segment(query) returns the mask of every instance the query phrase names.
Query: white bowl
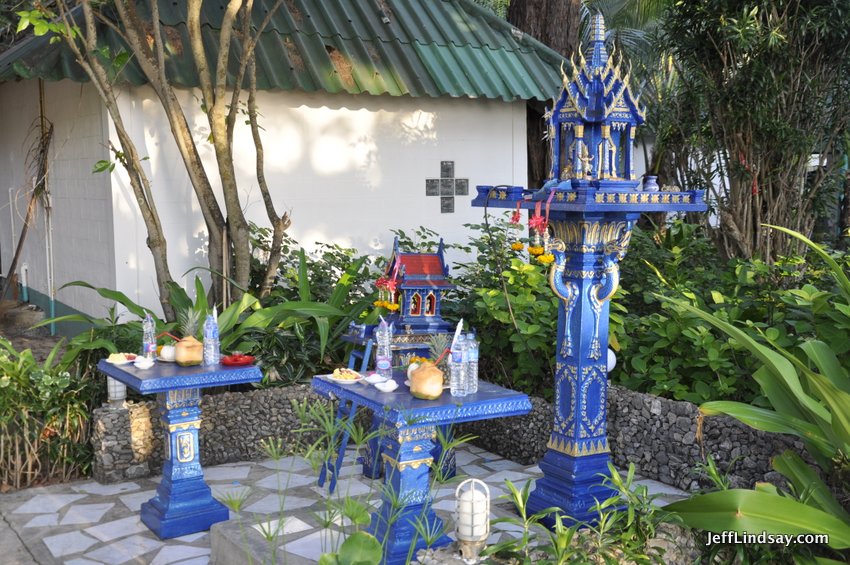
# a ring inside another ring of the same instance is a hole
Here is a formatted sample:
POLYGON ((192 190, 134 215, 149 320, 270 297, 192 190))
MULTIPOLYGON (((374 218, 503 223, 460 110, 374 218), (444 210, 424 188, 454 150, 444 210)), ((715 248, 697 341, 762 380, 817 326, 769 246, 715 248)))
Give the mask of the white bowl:
POLYGON ((384 382, 374 384, 375 388, 376 388, 382 392, 391 392, 395 390, 399 386, 397 382, 391 379, 384 382))
POLYGON ((154 360, 143 357, 138 357, 134 362, 134 366, 139 369, 143 370, 151 368, 154 364, 154 360))
POLYGON ((366 382, 374 385, 379 383, 383 383, 389 380, 389 378, 382 376, 377 373, 373 373, 365 377, 366 382))

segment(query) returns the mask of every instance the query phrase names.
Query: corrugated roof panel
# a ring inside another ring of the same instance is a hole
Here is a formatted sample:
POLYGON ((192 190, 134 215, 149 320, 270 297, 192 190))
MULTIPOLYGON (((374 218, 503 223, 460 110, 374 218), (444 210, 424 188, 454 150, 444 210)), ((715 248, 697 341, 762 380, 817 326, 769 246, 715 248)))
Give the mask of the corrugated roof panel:
MULTIPOLYGON (((258 86, 263 89, 274 89, 420 96, 465 96, 508 100, 536 98, 545 101, 556 94, 560 86, 559 55, 525 35, 515 35, 510 25, 468 0, 285 0, 257 43, 258 86), (378 6, 384 6, 389 23, 383 22, 378 6)), ((87 79, 61 44, 50 45, 45 38, 31 38, 0 56, 0 81, 20 75, 83 80, 87 79)), ((185 3, 159 0, 160 20, 167 27, 168 49, 167 74, 175 84, 188 87, 198 86, 197 72, 189 50, 185 3)), ((226 2, 208 0, 203 3, 202 24, 204 44, 212 65, 217 48, 218 30, 226 2)), ((140 68, 131 61, 120 78, 132 84, 145 83, 140 68)), ((234 79, 242 46, 238 36, 234 34, 229 70, 230 81, 234 79)), ((274 0, 255 0, 253 23, 259 26, 274 0)), ((102 42, 115 48, 122 43, 116 33, 103 26, 102 42)), ((149 0, 139 1, 139 13, 150 13, 149 0)))

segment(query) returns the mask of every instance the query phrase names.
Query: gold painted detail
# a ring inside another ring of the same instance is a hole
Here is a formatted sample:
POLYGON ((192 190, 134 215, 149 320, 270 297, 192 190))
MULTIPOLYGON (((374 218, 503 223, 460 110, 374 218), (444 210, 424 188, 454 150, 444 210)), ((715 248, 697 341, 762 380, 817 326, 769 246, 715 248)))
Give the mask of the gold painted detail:
POLYGON ((571 222, 559 221, 552 223, 554 235, 567 245, 599 246, 618 240, 628 228, 626 221, 615 221, 605 222, 585 221, 571 222))
POLYGON ((567 278, 580 279, 588 279, 596 277, 601 275, 601 271, 591 270, 565 270, 563 275, 567 278))
POLYGON ((660 202, 665 204, 674 203, 678 203, 687 204, 692 202, 692 195, 685 193, 635 193, 631 192, 627 193, 623 192, 616 193, 606 192, 597 192, 594 197, 595 203, 641 204, 645 204, 649 203, 656 204, 660 202))
POLYGON ((176 438, 177 450, 177 458, 178 462, 185 463, 192 461, 194 458, 194 441, 193 434, 185 431, 184 433, 178 434, 176 438))
POLYGON ((168 409, 195 407, 200 404, 200 389, 179 389, 177 390, 170 390, 166 392, 165 401, 167 410, 168 409))
POLYGON ((577 442, 560 438, 554 438, 550 436, 550 440, 547 444, 547 448, 551 449, 570 456, 584 456, 610 452, 609 449, 607 438, 602 438, 598 440, 588 440, 577 442))
POLYGON ((412 334, 410 335, 397 335, 393 336, 393 343, 401 344, 422 343, 428 343, 430 335, 426 334, 415 335, 417 334, 412 334))
POLYGON ((403 430, 399 430, 398 435, 398 443, 405 443, 415 441, 431 440, 432 441, 436 439, 437 433, 435 428, 429 427, 422 428, 415 428, 403 430))
POLYGON ((384 461, 400 471, 403 471, 408 468, 417 469, 422 465, 430 466, 433 462, 433 457, 424 458, 399 462, 399 461, 391 457, 387 453, 382 453, 382 457, 384 461))
POLYGON ((194 421, 187 422, 176 424, 170 424, 167 431, 172 432, 193 429, 200 429, 201 420, 196 420, 194 421))

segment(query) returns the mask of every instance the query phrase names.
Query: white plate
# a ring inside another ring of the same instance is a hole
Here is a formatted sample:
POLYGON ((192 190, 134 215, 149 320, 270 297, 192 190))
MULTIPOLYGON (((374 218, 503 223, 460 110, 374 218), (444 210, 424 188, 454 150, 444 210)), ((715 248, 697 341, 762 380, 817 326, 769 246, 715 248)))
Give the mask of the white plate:
POLYGON ((359 378, 351 379, 340 379, 335 377, 331 374, 332 375, 327 375, 327 378, 332 381, 342 384, 351 384, 359 382, 365 379, 361 374, 359 378))
POLYGON ((107 358, 106 362, 112 364, 116 366, 121 366, 126 365, 132 363, 134 363, 134 360, 129 360, 129 359, 122 362, 117 362, 109 361, 107 358))

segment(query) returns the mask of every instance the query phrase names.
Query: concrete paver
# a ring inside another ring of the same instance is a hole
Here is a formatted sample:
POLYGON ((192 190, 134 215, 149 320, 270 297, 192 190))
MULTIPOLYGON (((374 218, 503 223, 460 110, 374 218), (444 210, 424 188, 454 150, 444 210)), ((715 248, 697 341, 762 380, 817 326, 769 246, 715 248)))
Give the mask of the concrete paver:
MULTIPOLYGON (((139 505, 153 496, 159 477, 112 485, 102 485, 90 480, 24 490, 0 496, 0 561, 5 565, 27 565, 156 564, 205 565, 211 561, 211 536, 204 532, 161 541, 139 521, 139 505)), ((288 457, 277 461, 240 462, 205 469, 207 480, 218 500, 239 506, 238 512, 231 512, 231 521, 261 532, 273 532, 277 528, 276 519, 286 518, 278 549, 292 558, 288 564, 314 563, 319 554, 340 543, 339 530, 348 528, 345 521, 326 530, 319 517, 329 508, 326 489, 318 488, 308 464, 300 457, 288 457)), ((491 489, 494 516, 510 515, 510 504, 496 497, 506 492, 502 482, 509 478, 516 484, 541 476, 538 466, 525 467, 473 446, 464 445, 456 452, 459 472, 485 480, 491 489)), ((333 498, 352 496, 373 508, 379 499, 380 481, 373 481, 360 475, 360 468, 350 456, 333 498)), ((455 484, 434 489, 435 511, 445 519, 449 519, 453 510, 455 484)), ((652 493, 662 494, 665 502, 684 496, 683 492, 655 481, 641 480, 652 493)), ((518 532, 508 524, 493 528, 491 543, 518 532)))

